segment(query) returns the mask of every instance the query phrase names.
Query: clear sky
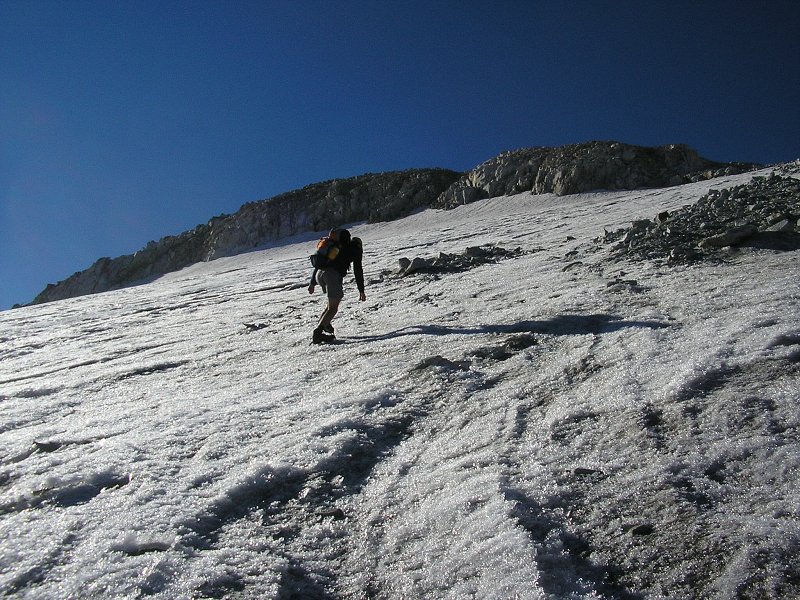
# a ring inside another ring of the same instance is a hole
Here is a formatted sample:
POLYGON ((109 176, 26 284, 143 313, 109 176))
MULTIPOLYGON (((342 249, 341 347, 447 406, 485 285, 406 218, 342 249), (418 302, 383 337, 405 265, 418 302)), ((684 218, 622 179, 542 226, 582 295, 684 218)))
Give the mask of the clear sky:
POLYGON ((311 1, 87 1, 0 0, 0 309, 29 301, 46 286, 90 266, 97 258, 132 253, 150 241, 178 233, 248 203, 330 178, 417 167, 441 167, 465 171, 507 149, 606 139, 646 145, 687 143, 712 160, 772 163, 800 158, 800 1, 483 1, 311 1))

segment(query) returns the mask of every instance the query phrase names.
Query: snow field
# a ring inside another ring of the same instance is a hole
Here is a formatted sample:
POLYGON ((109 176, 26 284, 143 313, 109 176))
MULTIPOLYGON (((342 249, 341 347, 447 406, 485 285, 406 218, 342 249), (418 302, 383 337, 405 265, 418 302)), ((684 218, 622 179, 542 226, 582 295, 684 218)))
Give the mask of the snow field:
POLYGON ((797 589, 798 513, 798 358, 800 335, 796 255, 756 251, 732 255, 729 263, 674 267, 611 261, 590 242, 607 229, 692 202, 708 190, 744 182, 739 176, 662 190, 493 199, 447 211, 425 211, 398 222, 351 227, 365 241, 368 302, 358 304, 351 281, 335 328, 343 344, 316 348, 307 342, 324 299, 306 293, 312 235, 283 246, 186 268, 148 285, 0 313, 0 591, 19 597, 281 598, 473 598, 788 597, 797 589), (485 243, 531 250, 518 258, 460 273, 393 278, 397 258, 430 257, 485 243), (263 323, 249 334, 242 323, 263 323))

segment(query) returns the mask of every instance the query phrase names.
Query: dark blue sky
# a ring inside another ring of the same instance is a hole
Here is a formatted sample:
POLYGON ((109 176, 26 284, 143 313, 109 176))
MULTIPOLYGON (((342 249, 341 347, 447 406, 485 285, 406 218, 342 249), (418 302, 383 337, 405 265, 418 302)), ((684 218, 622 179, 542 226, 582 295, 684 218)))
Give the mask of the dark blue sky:
POLYGON ((780 162, 800 157, 800 2, 490 1, 262 1, 125 2, 0 0, 0 310, 30 300, 47 285, 91 265, 97 258, 132 253, 152 240, 184 231, 218 214, 235 212, 240 205, 323 180, 372 172, 434 166, 465 171, 507 149, 608 139, 646 145, 686 142, 708 158, 724 161, 780 162))

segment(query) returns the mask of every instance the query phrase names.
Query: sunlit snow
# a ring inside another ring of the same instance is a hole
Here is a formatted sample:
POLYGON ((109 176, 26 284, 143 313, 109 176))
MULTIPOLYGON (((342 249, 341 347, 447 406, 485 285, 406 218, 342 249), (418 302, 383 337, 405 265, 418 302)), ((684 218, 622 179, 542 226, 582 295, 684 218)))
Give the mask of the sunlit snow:
POLYGON ((789 597, 800 588, 800 513, 798 424, 800 332, 798 253, 749 250, 731 253, 724 262, 677 266, 614 261, 591 241, 611 229, 692 203, 709 190, 748 181, 752 174, 659 190, 490 199, 449 211, 428 210, 396 222, 350 227, 364 242, 368 301, 360 304, 351 279, 336 325, 339 346, 308 344, 324 298, 307 292, 314 233, 256 252, 196 265, 146 285, 0 313, 0 593, 27 598, 487 598, 789 597), (487 243, 527 251, 521 256, 457 273, 393 276, 399 258, 430 257, 487 243))

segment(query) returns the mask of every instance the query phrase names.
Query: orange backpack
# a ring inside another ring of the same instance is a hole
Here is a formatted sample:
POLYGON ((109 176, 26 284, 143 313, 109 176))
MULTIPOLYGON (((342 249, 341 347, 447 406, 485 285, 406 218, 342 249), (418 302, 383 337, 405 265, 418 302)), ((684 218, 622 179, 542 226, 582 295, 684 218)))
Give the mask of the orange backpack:
POLYGON ((315 253, 310 256, 310 261, 315 268, 323 268, 327 266, 336 259, 341 249, 339 241, 339 230, 331 230, 328 236, 321 238, 317 244, 315 253))

